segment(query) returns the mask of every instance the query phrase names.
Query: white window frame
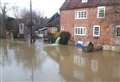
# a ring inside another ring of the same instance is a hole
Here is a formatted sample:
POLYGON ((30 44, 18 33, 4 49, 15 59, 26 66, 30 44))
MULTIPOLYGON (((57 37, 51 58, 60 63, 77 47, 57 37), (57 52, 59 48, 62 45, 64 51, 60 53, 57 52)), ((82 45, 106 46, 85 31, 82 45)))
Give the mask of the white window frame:
POLYGON ((86 11, 88 10, 81 10, 79 11, 75 11, 75 19, 87 19, 88 12, 86 11), (80 13, 84 13, 82 12, 86 12, 86 17, 80 17, 80 13))
POLYGON ((89 1, 87 0, 82 0, 82 3, 87 3, 89 1))
POLYGON ((105 14, 106 8, 105 6, 101 6, 97 8, 97 18, 105 18, 105 14), (101 9, 104 9, 104 16, 102 17, 100 17, 100 13, 99 13, 101 9))
POLYGON ((25 27, 24 23, 20 23, 19 26, 19 34, 24 34, 25 27))
POLYGON ((99 25, 94 25, 93 28, 93 37, 99 37, 101 33, 101 29, 99 25), (99 28, 99 32, 97 36, 95 33, 95 28, 98 27, 99 28))
POLYGON ((87 32, 87 28, 85 27, 75 27, 74 30, 74 35, 86 36, 87 32), (83 31, 84 29, 83 35, 82 33, 78 33, 81 31, 78 32, 77 28, 78 29, 79 29, 83 31))

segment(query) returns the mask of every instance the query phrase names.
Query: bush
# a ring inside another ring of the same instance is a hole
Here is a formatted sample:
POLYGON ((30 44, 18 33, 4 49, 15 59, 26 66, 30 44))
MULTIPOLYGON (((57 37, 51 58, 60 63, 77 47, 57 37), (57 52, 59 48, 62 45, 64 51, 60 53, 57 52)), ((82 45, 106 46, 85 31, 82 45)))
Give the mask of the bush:
POLYGON ((54 34, 50 33, 48 35, 48 42, 51 43, 55 43, 55 39, 54 34))
POLYGON ((71 36, 69 32, 61 32, 60 34, 60 38, 61 38, 59 43, 64 45, 68 45, 68 41, 69 41, 71 36))
POLYGON ((56 32, 54 33, 53 34, 53 35, 56 40, 59 36, 60 38, 60 32, 56 32))
POLYGON ((17 37, 18 33, 19 32, 14 31, 12 32, 14 40, 15 38, 19 38, 17 37))

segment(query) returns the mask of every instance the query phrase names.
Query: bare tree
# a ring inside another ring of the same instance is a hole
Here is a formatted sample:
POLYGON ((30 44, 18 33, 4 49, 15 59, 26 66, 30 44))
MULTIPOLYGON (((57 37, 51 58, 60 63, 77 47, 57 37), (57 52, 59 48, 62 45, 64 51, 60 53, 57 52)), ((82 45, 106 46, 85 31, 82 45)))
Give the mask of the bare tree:
POLYGON ((1 32, 0 37, 5 37, 6 24, 6 17, 8 16, 6 16, 8 9, 7 7, 8 3, 4 3, 2 4, 0 3, 1 16, 1 24, 0 28, 1 26, 0 31, 1 32))
MULTIPOLYGON (((32 14, 32 18, 34 26, 33 30, 38 28, 42 28, 42 27, 46 26, 48 19, 44 17, 40 14, 36 13, 38 12, 33 11, 32 14)), ((30 15, 31 15, 29 11, 25 9, 21 11, 21 18, 25 24, 29 27, 30 23, 31 23, 30 20, 30 15)))
POLYGON ((13 6, 12 8, 14 16, 16 19, 20 18, 19 13, 20 15, 19 10, 20 10, 18 6, 13 6))
POLYGON ((20 12, 19 14, 19 8, 17 6, 13 6, 12 8, 15 19, 15 25, 16 29, 17 29, 19 25, 19 21, 20 15, 19 16, 20 12))

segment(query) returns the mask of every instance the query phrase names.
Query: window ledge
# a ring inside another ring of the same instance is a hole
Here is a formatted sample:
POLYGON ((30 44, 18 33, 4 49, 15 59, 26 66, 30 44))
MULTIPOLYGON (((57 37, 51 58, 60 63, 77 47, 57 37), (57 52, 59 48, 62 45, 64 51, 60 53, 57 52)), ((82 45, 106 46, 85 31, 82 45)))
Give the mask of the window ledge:
POLYGON ((96 17, 99 19, 104 19, 106 17, 96 17))
POLYGON ((93 37, 100 37, 100 35, 93 35, 93 37))
POLYGON ((74 18, 77 20, 86 20, 88 18, 74 18))
POLYGON ((86 34, 74 34, 77 36, 86 36, 86 34))

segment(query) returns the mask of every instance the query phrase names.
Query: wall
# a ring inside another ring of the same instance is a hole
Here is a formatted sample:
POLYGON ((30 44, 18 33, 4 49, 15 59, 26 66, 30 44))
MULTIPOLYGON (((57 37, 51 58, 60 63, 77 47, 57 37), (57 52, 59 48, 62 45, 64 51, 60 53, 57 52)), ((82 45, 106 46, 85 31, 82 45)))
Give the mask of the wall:
POLYGON ((97 17, 97 8, 86 8, 84 9, 88 11, 88 17, 87 19, 79 20, 81 19, 76 20, 75 17, 75 11, 80 10, 85 10, 83 9, 78 9, 68 10, 64 10, 60 12, 61 17, 60 18, 60 23, 62 30, 60 31, 67 31, 71 33, 72 37, 72 39, 76 41, 78 40, 82 41, 81 40, 85 42, 85 43, 89 41, 92 41, 94 44, 99 45, 109 44, 113 44, 112 32, 112 28, 111 27, 112 23, 106 20, 111 20, 113 19, 109 19, 108 15, 107 17, 108 11, 112 9, 112 7, 106 7, 106 14, 105 18, 102 19, 98 18, 97 17), (87 35, 85 36, 78 36, 74 35, 74 27, 79 27, 82 26, 87 28, 87 35), (93 36, 93 26, 95 25, 99 25, 101 28, 101 34, 99 38, 97 39, 96 40, 93 36))

